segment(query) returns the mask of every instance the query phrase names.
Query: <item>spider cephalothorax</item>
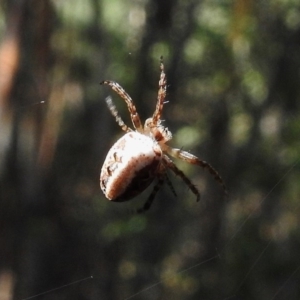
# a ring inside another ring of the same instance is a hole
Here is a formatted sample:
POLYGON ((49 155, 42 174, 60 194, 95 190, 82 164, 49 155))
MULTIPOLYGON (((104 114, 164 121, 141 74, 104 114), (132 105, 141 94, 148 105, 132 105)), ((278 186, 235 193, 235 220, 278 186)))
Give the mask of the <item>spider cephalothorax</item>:
POLYGON ((126 134, 117 141, 108 152, 105 161, 101 170, 100 181, 100 185, 103 192, 108 199, 113 201, 120 202, 129 200, 139 194, 149 186, 156 177, 158 179, 151 193, 143 207, 137 211, 142 212, 149 209, 154 199, 156 194, 165 181, 170 185, 167 175, 167 169, 170 169, 184 181, 196 196, 198 202, 200 198, 200 194, 197 188, 173 162, 168 155, 202 167, 207 169, 221 185, 227 194, 227 191, 223 181, 216 170, 206 162, 187 152, 180 149, 172 148, 166 144, 172 137, 171 132, 161 124, 161 115, 166 95, 166 76, 164 72, 164 66, 161 58, 160 68, 161 72, 159 83, 158 97, 156 107, 152 118, 147 119, 143 127, 139 116, 135 106, 131 98, 118 83, 111 81, 104 81, 100 83, 108 85, 126 102, 135 132, 127 126, 119 115, 110 97, 106 99, 108 107, 119 125, 126 134))

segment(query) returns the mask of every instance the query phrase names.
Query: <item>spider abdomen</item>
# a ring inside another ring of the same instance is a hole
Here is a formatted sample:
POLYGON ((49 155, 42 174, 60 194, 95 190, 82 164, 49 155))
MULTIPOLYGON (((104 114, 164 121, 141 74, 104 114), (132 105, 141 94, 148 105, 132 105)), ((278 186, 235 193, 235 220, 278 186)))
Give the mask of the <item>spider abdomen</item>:
POLYGON ((156 176, 162 159, 162 151, 157 142, 150 137, 137 132, 130 132, 126 134, 115 143, 109 151, 107 155, 101 171, 100 180, 100 186, 106 197, 110 200, 119 202, 129 200, 141 192, 148 187, 156 176))

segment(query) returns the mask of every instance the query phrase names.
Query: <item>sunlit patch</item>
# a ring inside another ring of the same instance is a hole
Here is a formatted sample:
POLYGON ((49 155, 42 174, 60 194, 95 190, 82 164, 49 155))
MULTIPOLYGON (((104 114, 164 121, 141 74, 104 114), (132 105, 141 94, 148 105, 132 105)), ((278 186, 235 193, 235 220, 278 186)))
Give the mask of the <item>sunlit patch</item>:
POLYGON ((130 279, 136 275, 136 267, 135 263, 127 260, 125 260, 121 262, 119 266, 119 273, 122 278, 126 280, 130 279))

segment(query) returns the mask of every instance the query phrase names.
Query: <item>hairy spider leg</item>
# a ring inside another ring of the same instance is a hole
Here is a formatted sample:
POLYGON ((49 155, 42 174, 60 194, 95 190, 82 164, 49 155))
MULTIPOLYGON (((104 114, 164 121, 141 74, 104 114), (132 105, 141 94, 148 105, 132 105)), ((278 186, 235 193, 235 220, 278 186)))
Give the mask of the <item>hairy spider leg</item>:
POLYGON ((105 100, 110 111, 113 116, 114 116, 117 123, 121 128, 123 131, 127 132, 131 132, 132 130, 131 128, 126 125, 120 116, 116 108, 116 107, 113 102, 111 97, 109 95, 105 100))
POLYGON ((113 81, 110 81, 106 80, 104 81, 103 81, 99 84, 105 84, 110 86, 126 103, 129 111, 130 113, 131 119, 134 127, 138 132, 143 133, 143 129, 140 118, 137 111, 132 99, 131 98, 125 90, 117 83, 113 81))
POLYGON ((165 178, 164 174, 160 174, 157 182, 154 186, 152 191, 144 205, 144 206, 136 211, 138 213, 142 213, 150 209, 150 208, 157 193, 163 185, 165 180, 165 178))
POLYGON ((205 161, 200 160, 199 158, 187 152, 177 148, 172 148, 164 144, 160 146, 164 149, 162 150, 167 153, 173 157, 178 158, 187 162, 191 164, 194 164, 199 166, 205 169, 207 169, 214 178, 221 186, 223 189, 226 196, 228 196, 228 192, 226 186, 223 181, 221 177, 218 173, 210 164, 205 161))
POLYGON ((167 84, 166 79, 166 75, 164 71, 163 57, 161 57, 160 68, 161 71, 159 83, 159 88, 157 102, 156 106, 155 111, 152 118, 152 125, 154 126, 158 125, 160 121, 164 103, 165 101, 167 87, 166 86, 167 84))
POLYGON ((164 155, 163 160, 163 161, 166 165, 169 168, 173 171, 175 175, 179 176, 189 188, 196 196, 196 200, 197 202, 199 201, 201 196, 200 193, 196 187, 192 182, 174 163, 167 155, 164 155))

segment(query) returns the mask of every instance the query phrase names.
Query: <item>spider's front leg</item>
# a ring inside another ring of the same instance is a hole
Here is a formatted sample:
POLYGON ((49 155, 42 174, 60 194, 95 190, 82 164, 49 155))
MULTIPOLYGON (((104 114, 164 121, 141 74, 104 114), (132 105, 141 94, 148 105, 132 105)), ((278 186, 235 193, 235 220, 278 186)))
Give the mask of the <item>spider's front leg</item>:
POLYGON ((109 109, 111 113, 115 118, 115 119, 118 124, 122 129, 123 131, 127 132, 131 132, 132 130, 131 128, 126 125, 120 116, 116 108, 116 107, 113 102, 111 97, 109 95, 105 100, 109 109))
POLYGON ((186 151, 184 151, 180 149, 172 148, 164 144, 163 146, 162 144, 163 151, 176 158, 178 158, 187 162, 191 164, 194 164, 199 166, 205 169, 207 169, 214 178, 221 186, 223 189, 226 196, 228 195, 228 192, 225 184, 221 177, 218 173, 210 164, 205 161, 200 160, 199 158, 192 154, 186 151))
POLYGON ((161 61, 160 66, 161 73, 159 83, 159 88, 157 102, 155 111, 152 118, 153 126, 155 126, 159 123, 161 116, 162 111, 166 95, 166 85, 167 85, 165 72, 164 71, 163 57, 161 57, 161 61))
POLYGON ((143 133, 143 127, 139 116, 135 106, 132 99, 124 89, 117 83, 113 81, 106 80, 104 81, 103 81, 99 84, 105 84, 110 86, 126 103, 129 111, 130 113, 131 119, 134 127, 138 132, 143 133))

